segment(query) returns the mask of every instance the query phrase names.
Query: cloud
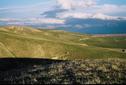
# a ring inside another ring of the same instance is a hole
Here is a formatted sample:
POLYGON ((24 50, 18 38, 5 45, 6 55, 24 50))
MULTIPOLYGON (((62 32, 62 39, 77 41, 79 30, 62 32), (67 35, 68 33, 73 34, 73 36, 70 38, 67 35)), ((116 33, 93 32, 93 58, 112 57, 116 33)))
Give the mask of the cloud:
POLYGON ((62 18, 71 18, 69 17, 74 18, 84 18, 82 19, 86 18, 90 18, 91 14, 87 13, 85 13, 79 12, 81 13, 77 12, 79 13, 75 12, 64 12, 59 14, 58 13, 57 17, 62 18))
POLYGON ((53 8, 53 10, 48 11, 42 14, 42 16, 49 17, 65 19, 68 18, 80 18, 85 19, 89 18, 96 19, 101 19, 114 20, 118 20, 120 18, 125 18, 126 11, 125 8, 126 10, 126 5, 122 5, 108 4, 98 4, 98 1, 101 1, 99 0, 57 0, 57 4, 56 7, 58 8, 53 8))
POLYGON ((60 14, 56 16, 63 19, 72 18, 85 19, 96 19, 109 20, 117 20, 120 18, 116 16, 110 16, 100 13, 87 13, 79 12, 81 13, 75 12, 74 13, 68 12, 62 12, 64 13, 60 13, 60 14))
MULTIPOLYGON (((123 13, 124 14, 125 13, 126 14, 126 5, 121 5, 107 4, 103 4, 105 5, 101 5, 97 6, 98 8, 97 12, 103 13, 112 14, 123 13)), ((126 16, 126 15, 125 15, 125 16, 126 16)))
MULTIPOLYGON (((85 19, 89 18, 94 19, 100 19, 105 20, 103 19, 109 20, 113 20, 126 19, 126 12, 125 8, 126 10, 126 5, 122 5, 108 4, 102 4, 102 5, 97 3, 96 0, 95 1, 89 0, 89 3, 88 1, 80 4, 84 4, 82 6, 78 3, 80 2, 76 2, 75 4, 74 0, 70 0, 69 3, 68 3, 65 5, 64 4, 68 1, 64 0, 63 1, 65 2, 60 1, 62 2, 62 5, 61 6, 65 8, 66 5, 66 9, 68 4, 70 7, 68 7, 69 10, 64 12, 58 13, 57 16, 59 18, 78 18, 82 19, 80 18, 85 19), (76 10, 72 11, 72 6, 74 8, 75 6, 76 10)), ((83 0, 81 1, 85 1, 87 0, 83 0)))
POLYGON ((63 9, 68 9, 68 10, 80 8, 84 8, 92 6, 97 3, 96 2, 95 0, 57 0, 57 2, 61 7, 63 9))
POLYGON ((92 18, 100 19, 105 20, 118 20, 119 17, 115 16, 109 16, 101 13, 97 13, 97 14, 92 15, 92 18))
POLYGON ((51 8, 56 4, 52 4, 48 1, 45 3, 39 3, 30 5, 18 6, 8 7, 4 7, 0 8, 0 17, 5 18, 27 18, 30 17, 28 18, 35 17, 40 17, 40 14, 53 9, 51 8))
POLYGON ((56 18, 57 14, 63 12, 68 11, 64 9, 53 8, 55 9, 53 10, 47 11, 41 14, 43 16, 47 18, 56 18))
POLYGON ((44 19, 40 18, 36 19, 37 18, 32 18, 34 19, 29 19, 29 21, 33 22, 31 23, 36 23, 49 24, 64 24, 65 21, 62 19, 49 18, 42 18, 44 19))
POLYGON ((8 22, 8 24, 22 24, 23 22, 23 24, 27 23, 28 24, 63 24, 66 22, 62 19, 58 19, 50 18, 37 18, 23 19, 14 19, 10 18, 2 19, 1 17, 0 22, 8 22))
MULTIPOLYGON (((98 3, 103 1, 101 0, 56 0, 51 3, 50 0, 48 2, 44 3, 40 3, 32 5, 27 6, 15 7, 10 7, 0 8, 0 17, 1 17, 0 21, 7 22, 9 23, 7 24, 26 24, 24 23, 31 24, 65 24, 69 18, 86 19, 94 19, 111 20, 117 20, 122 19, 122 18, 126 20, 126 5, 109 4, 105 3, 98 3)), ((79 27, 81 28, 78 24, 77 27, 79 27)))
POLYGON ((65 18, 69 17, 82 18, 87 18, 87 17, 92 15, 88 13, 84 13, 77 10, 86 10, 88 8, 95 6, 96 2, 96 0, 57 0, 57 5, 51 10, 45 12, 41 14, 43 16, 47 18, 47 17, 51 18, 49 17, 54 18, 65 18), (75 11, 73 12, 70 11, 75 11))

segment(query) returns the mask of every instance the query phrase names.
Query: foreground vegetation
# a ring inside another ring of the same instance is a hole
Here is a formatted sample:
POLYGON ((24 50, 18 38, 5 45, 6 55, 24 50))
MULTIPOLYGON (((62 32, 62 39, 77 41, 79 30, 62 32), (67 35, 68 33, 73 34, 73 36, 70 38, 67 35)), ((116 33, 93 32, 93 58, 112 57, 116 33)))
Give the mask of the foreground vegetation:
POLYGON ((0 58, 10 58, 8 57, 15 58, 39 58, 58 59, 66 60, 85 59, 98 59, 117 58, 121 58, 125 59, 126 57, 126 53, 125 51, 126 47, 125 42, 126 44, 126 37, 122 37, 114 36, 110 38, 111 37, 95 37, 91 35, 85 35, 74 33, 67 32, 63 31, 55 30, 45 30, 37 29, 29 27, 13 26, 7 26, 3 27, 0 27, 0 58))
POLYGON ((36 59, 38 60, 32 59, 14 59, 8 60, 4 59, 6 60, 0 60, 2 62, 0 65, 0 84, 126 84, 126 62, 125 60, 117 59, 112 59, 104 60, 100 59, 92 60, 83 60, 65 61, 46 60, 42 60, 36 59), (14 62, 9 62, 12 61, 14 62))

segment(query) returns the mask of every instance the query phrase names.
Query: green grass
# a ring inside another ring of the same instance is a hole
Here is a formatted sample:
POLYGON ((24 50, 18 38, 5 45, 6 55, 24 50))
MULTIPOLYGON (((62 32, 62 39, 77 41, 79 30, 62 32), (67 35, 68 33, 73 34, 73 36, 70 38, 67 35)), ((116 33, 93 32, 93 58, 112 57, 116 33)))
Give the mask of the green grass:
POLYGON ((99 38, 101 37, 95 37, 97 38, 93 38, 86 40, 81 41, 89 45, 101 47, 112 48, 117 48, 126 49, 126 37, 105 37, 99 38))
POLYGON ((95 38, 89 35, 84 35, 75 33, 71 33, 63 31, 51 30, 41 30, 28 27, 23 27, 13 26, 7 27, 7 26, 5 27, 0 27, 0 43, 3 43, 1 44, 0 45, 0 57, 7 57, 26 58, 40 58, 59 59, 85 59, 89 58, 93 59, 120 58, 126 58, 126 53, 121 52, 121 48, 122 49, 126 48, 125 42, 126 44, 126 38, 124 37, 115 37, 107 38, 109 37, 101 38, 95 38))
POLYGON ((5 57, 9 56, 7 57, 11 56, 9 57, 14 57, 14 55, 1 43, 0 44, 0 56, 5 57))

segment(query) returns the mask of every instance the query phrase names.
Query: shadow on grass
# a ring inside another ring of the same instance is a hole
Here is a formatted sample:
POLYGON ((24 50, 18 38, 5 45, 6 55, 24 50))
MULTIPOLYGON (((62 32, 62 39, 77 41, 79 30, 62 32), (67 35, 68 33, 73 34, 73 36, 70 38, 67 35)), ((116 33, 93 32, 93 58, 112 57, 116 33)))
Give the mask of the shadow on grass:
POLYGON ((38 65, 40 64, 45 65, 49 65, 50 64, 62 62, 64 60, 56 60, 44 59, 30 58, 1 58, 0 61, 0 71, 8 71, 13 69, 17 69, 25 67, 26 69, 27 66, 38 65))
POLYGON ((72 61, 54 60, 44 59, 18 58, 3 58, 5 59, 0 59, 0 84, 126 84, 126 64, 125 60, 111 59, 113 60, 76 60, 72 61))

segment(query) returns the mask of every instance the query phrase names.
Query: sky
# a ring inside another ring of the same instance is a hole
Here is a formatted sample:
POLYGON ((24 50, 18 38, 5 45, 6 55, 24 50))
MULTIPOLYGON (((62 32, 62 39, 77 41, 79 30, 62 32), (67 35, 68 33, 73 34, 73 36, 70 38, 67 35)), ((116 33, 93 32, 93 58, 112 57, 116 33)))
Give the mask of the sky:
MULTIPOLYGON (((0 7, 7 7, 16 6, 20 6, 33 5, 35 4, 48 2, 49 1, 54 2, 57 0, 1 0, 0 7)), ((126 0, 99 0, 99 3, 104 4, 116 4, 120 5, 124 4, 125 5, 126 4, 126 0)))
POLYGON ((126 0, 1 0, 0 3, 0 21, 10 21, 14 23, 24 22, 35 23, 45 23, 54 24, 52 23, 59 24, 63 24, 67 19, 68 18, 74 18, 85 19, 89 18, 106 19, 110 19, 125 18, 126 20, 126 0))

